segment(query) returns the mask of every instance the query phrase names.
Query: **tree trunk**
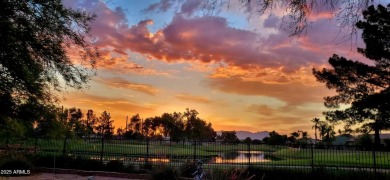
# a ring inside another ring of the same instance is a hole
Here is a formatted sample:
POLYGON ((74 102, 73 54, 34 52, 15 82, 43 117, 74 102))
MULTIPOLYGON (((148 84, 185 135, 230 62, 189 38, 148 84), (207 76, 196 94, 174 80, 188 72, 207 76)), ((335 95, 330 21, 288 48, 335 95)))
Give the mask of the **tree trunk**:
POLYGON ((380 130, 377 128, 376 127, 374 131, 375 131, 374 137, 375 149, 379 149, 381 147, 380 136, 380 130))

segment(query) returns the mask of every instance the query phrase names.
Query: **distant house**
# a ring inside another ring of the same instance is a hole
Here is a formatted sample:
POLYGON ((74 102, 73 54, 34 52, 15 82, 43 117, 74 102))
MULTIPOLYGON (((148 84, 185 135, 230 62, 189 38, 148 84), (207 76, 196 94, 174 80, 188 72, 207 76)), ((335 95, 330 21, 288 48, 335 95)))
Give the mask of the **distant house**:
MULTIPOLYGON (((356 141, 356 138, 359 136, 353 137, 355 136, 351 136, 339 135, 341 136, 336 136, 335 140, 332 143, 332 145, 355 145, 356 141)), ((386 139, 390 139, 390 134, 380 134, 380 138, 382 146, 383 145, 385 145, 384 140, 386 139)), ((374 134, 370 134, 372 139, 373 141, 374 139, 374 134)))
MULTIPOLYGON (((383 144, 384 143, 383 140, 386 139, 390 139, 390 134, 380 134, 381 143, 383 144)), ((372 134, 372 138, 374 139, 374 134, 372 134)))
POLYGON ((308 144, 317 144, 321 141, 317 139, 317 140, 312 138, 308 138, 307 143, 308 144))
MULTIPOLYGON (((390 139, 390 134, 380 134, 380 138, 381 144, 385 146, 387 144, 383 141, 386 139, 390 139)), ((375 136, 374 138, 375 135, 374 134, 370 134, 373 140, 374 140, 375 136)))
POLYGON ((340 136, 336 136, 334 142, 333 140, 332 145, 353 145, 355 141, 355 138, 353 136, 343 135, 338 135, 340 136))

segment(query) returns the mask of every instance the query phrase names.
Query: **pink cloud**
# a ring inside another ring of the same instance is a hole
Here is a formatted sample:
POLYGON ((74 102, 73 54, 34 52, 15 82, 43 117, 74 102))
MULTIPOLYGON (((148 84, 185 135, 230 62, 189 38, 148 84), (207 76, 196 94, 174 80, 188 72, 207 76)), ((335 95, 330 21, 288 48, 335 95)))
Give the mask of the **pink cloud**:
MULTIPOLYGON (((97 38, 96 45, 102 49, 110 49, 110 52, 120 56, 127 56, 126 51, 131 51, 143 55, 149 59, 155 59, 167 62, 180 62, 185 61, 189 62, 216 63, 223 62, 229 65, 249 69, 254 67, 259 68, 278 68, 283 67, 282 70, 288 72, 292 72, 302 67, 309 66, 316 64, 325 64, 327 60, 335 51, 335 47, 328 35, 336 32, 337 28, 330 25, 330 22, 324 19, 329 15, 319 15, 316 20, 317 26, 304 37, 299 39, 293 38, 288 38, 287 32, 280 31, 265 38, 256 33, 246 30, 238 29, 230 26, 226 18, 213 16, 193 17, 184 17, 182 13, 193 13, 200 3, 189 0, 183 4, 181 11, 184 12, 176 14, 167 26, 153 33, 149 31, 148 26, 153 24, 153 20, 149 19, 141 21, 137 24, 128 26, 123 9, 117 8, 113 10, 107 7, 107 5, 100 1, 95 1, 83 4, 89 11, 96 12, 98 16, 97 20, 93 24, 93 33, 97 38)), ((276 17, 271 16, 268 21, 265 22, 265 26, 274 27, 271 21, 276 21, 276 17)), ((162 0, 159 6, 168 8, 169 1, 162 0)), ((120 64, 126 64, 121 58, 115 60, 120 64)))
POLYGON ((328 28, 323 31, 317 32, 301 39, 289 39, 287 33, 272 34, 267 39, 261 39, 259 35, 253 32, 229 27, 226 18, 209 16, 201 17, 186 18, 177 14, 169 25, 153 34, 149 32, 146 26, 153 21, 148 20, 147 23, 141 22, 137 25, 130 28, 129 32, 137 35, 135 39, 130 36, 124 44, 129 50, 144 54, 157 59, 169 62, 187 61, 192 62, 199 61, 204 63, 217 62, 223 62, 229 65, 239 66, 245 68, 250 68, 255 65, 261 67, 285 67, 284 70, 291 71, 298 69, 301 67, 319 63, 323 64, 334 52, 334 44, 329 44, 331 41, 324 31, 334 29, 328 28))

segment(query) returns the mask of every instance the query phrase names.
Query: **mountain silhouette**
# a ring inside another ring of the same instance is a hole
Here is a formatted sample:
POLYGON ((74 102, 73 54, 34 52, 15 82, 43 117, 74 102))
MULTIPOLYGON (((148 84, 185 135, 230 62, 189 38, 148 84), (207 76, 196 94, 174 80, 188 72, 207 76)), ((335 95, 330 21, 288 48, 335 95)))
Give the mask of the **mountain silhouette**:
MULTIPOLYGON (((269 136, 269 132, 267 131, 263 131, 252 133, 254 132, 244 131, 236 131, 236 135, 238 138, 238 139, 242 140, 248 137, 250 137, 253 141, 253 139, 257 139, 261 140, 265 137, 268 137, 269 136)), ((221 135, 221 132, 223 131, 217 131, 217 135, 221 135)))

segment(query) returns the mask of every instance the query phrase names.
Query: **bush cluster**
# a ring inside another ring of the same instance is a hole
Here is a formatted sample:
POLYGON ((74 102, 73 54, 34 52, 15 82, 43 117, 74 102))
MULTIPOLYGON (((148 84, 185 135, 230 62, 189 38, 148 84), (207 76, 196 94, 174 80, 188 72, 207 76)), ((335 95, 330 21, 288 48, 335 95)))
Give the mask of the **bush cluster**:
POLYGON ((132 172, 133 170, 133 166, 131 165, 127 165, 125 166, 121 161, 115 160, 110 161, 106 164, 104 164, 98 160, 82 158, 82 157, 59 156, 54 157, 52 156, 38 156, 31 158, 33 164, 38 167, 45 167, 50 168, 57 167, 55 168, 74 169, 94 171, 101 171, 124 172, 132 172))
POLYGON ((331 170, 327 170, 323 168, 317 168, 313 170, 295 170, 291 169, 269 168, 252 167, 250 168, 234 168, 226 170, 211 170, 206 173, 207 179, 212 180, 238 180, 242 179, 249 180, 304 180, 342 180, 357 180, 380 179, 389 179, 388 175, 380 173, 376 174, 371 172, 363 171, 353 171, 331 170))
POLYGON ((159 180, 174 180, 179 179, 179 174, 177 170, 176 169, 169 166, 162 164, 160 164, 156 166, 152 169, 151 176, 152 174, 152 179, 159 180))
MULTIPOLYGON (((9 155, 11 156, 6 156, 1 158, 0 161, 0 168, 2 171, 5 170, 21 170, 26 172, 28 170, 31 174, 33 171, 33 167, 34 167, 30 161, 28 159, 21 155, 9 155)), ((27 175, 29 174, 3 174, 3 171, 1 175, 18 176, 27 175)))
MULTIPOLYGON (((376 173, 365 171, 329 170, 321 167, 313 169, 302 170, 294 169, 268 168, 253 167, 247 168, 234 168, 222 170, 217 169, 207 170, 206 175, 206 179, 213 180, 238 180, 242 179, 251 180, 283 180, 287 179, 292 180, 310 180, 314 179, 319 180, 343 180, 390 179, 390 175, 381 173, 374 174, 376 173)), ((47 156, 25 157, 21 155, 13 155, 0 158, 0 169, 23 169, 32 171, 34 167, 44 167, 53 168, 55 164, 56 168, 74 169, 94 171, 102 171, 125 172, 125 173, 134 172, 134 167, 131 165, 125 166, 121 161, 115 160, 110 161, 106 164, 104 164, 98 160, 87 159, 79 157, 59 156, 55 157, 51 156, 47 156)), ((165 180, 172 180, 179 179, 181 177, 193 178, 193 174, 196 170, 196 163, 189 161, 182 165, 177 169, 168 166, 164 164, 157 164, 146 163, 141 169, 147 168, 146 172, 151 174, 152 179, 165 180)))

